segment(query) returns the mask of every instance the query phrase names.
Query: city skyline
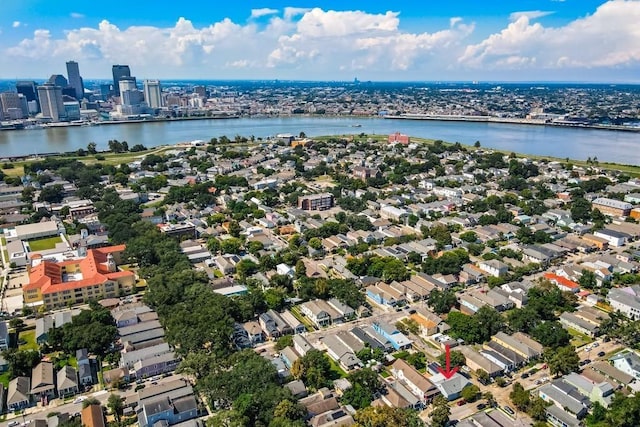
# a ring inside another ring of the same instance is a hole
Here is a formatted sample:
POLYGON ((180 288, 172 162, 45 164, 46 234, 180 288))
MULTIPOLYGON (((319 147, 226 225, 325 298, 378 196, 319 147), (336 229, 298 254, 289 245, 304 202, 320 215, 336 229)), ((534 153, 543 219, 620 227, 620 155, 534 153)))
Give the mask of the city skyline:
POLYGON ((0 69, 0 79, 43 79, 53 73, 64 73, 64 61, 78 61, 85 79, 108 79, 113 64, 129 64, 139 79, 265 79, 411 81, 515 81, 640 82, 640 35, 634 30, 640 18, 640 0, 597 1, 593 0, 526 0, 513 4, 476 4, 462 0, 453 5, 437 3, 421 5, 406 1, 395 2, 392 7, 353 1, 346 6, 334 1, 291 3, 282 1, 248 2, 241 7, 230 5, 185 5, 177 11, 167 2, 141 2, 129 8, 88 8, 84 1, 31 1, 0 5, 0 49, 8 65, 0 69))

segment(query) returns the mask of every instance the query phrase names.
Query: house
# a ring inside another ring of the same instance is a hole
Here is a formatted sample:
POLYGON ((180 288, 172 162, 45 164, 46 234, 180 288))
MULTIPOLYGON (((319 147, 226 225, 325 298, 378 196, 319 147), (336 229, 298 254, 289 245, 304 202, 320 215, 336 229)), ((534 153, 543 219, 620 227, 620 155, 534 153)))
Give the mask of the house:
POLYGON ((613 366, 617 369, 637 379, 640 379, 640 357, 633 351, 629 350, 629 351, 619 353, 611 358, 610 357, 610 361, 613 362, 613 366))
POLYGON ((355 369, 364 366, 360 360, 349 347, 342 342, 336 335, 326 335, 322 341, 327 349, 327 354, 342 367, 345 371, 349 372, 355 369))
POLYGON ((303 356, 308 352, 314 348, 303 336, 299 335, 295 335, 293 338, 293 347, 294 349, 299 355, 303 356))
POLYGON ((560 290, 573 293, 576 293, 580 291, 580 285, 573 281, 562 276, 552 273, 546 272, 548 273, 544 273, 543 277, 548 280, 552 283, 556 285, 560 290))
POLYGON ((438 373, 430 378, 429 379, 437 388, 442 395, 444 397, 449 401, 457 399, 460 396, 462 389, 471 383, 468 379, 459 373, 455 373, 452 377, 446 378, 442 373, 438 373))
POLYGON ((409 317, 419 325, 421 336, 427 337, 435 334, 439 332, 444 332, 448 327, 440 317, 434 313, 422 307, 417 307, 415 313, 411 314, 409 317))
POLYGON ((436 386, 423 375, 405 361, 401 359, 396 359, 392 365, 390 371, 394 378, 403 383, 413 394, 419 398, 421 402, 425 405, 432 401, 433 399, 439 392, 436 386))
POLYGON ((542 354, 544 349, 542 345, 533 340, 523 333, 518 332, 511 335, 509 335, 503 332, 498 332, 490 339, 503 347, 516 353, 525 360, 527 361, 538 358, 542 354))
POLYGON ((395 350, 402 350, 411 348, 412 344, 412 340, 411 340, 399 331, 393 326, 386 322, 378 321, 379 322, 374 322, 372 326, 375 332, 376 332, 389 341, 395 350))
POLYGON ((557 379, 549 383, 544 385, 538 389, 538 396, 547 402, 552 403, 559 408, 564 410, 574 415, 579 419, 583 418, 587 414, 590 403, 589 399, 580 394, 575 387, 561 379, 557 379))
POLYGON ((582 375, 575 373, 571 373, 564 376, 563 380, 577 389, 579 393, 586 397, 592 402, 599 402, 603 407, 608 408, 611 404, 613 399, 614 391, 612 384, 606 381, 595 382, 582 375))
POLYGON ((622 232, 609 229, 603 229, 593 232, 594 236, 604 239, 610 246, 615 247, 619 247, 624 246, 626 242, 630 237, 627 233, 622 232))
POLYGON ((8 411, 15 411, 23 409, 30 406, 31 379, 27 377, 17 377, 9 382, 8 389, 6 396, 6 402, 8 411))
POLYGON ((613 288, 609 290, 607 298, 612 308, 616 311, 620 312, 632 320, 636 320, 640 319, 640 285, 634 285, 623 288, 613 288))
POLYGON ((65 366, 60 370, 58 371, 57 378, 57 384, 58 396, 62 398, 70 396, 79 393, 77 370, 71 366, 65 366))
POLYGON ((473 348, 466 346, 461 346, 457 349, 465 356, 467 368, 474 372, 481 370, 487 373, 492 378, 503 374, 504 368, 490 360, 483 354, 474 350, 473 348))
POLYGON ((134 363, 133 370, 135 373, 136 378, 146 378, 171 372, 176 369, 179 362, 179 359, 174 352, 170 352, 145 358, 134 363))
POLYGON ((306 332, 306 328, 288 309, 279 314, 285 322, 290 326, 294 334, 301 334, 306 332))
POLYGON ((192 386, 183 378, 179 377, 171 381, 166 381, 161 384, 148 386, 138 391, 138 405, 136 409, 138 416, 138 423, 140 427, 163 426, 169 426, 191 420, 198 416, 197 402, 194 395, 192 386))
POLYGON ((331 298, 326 302, 336 311, 337 311, 343 320, 350 320, 356 317, 355 310, 335 298, 331 298))
POLYGON ((313 301, 308 301, 300 305, 301 312, 305 314, 314 324, 320 328, 325 327, 331 324, 331 317, 330 313, 322 309, 317 302, 318 300, 313 301))
POLYGON ((507 274, 509 269, 508 265, 498 260, 490 260, 482 261, 477 265, 481 270, 494 277, 501 277, 507 274))
POLYGON ((91 368, 91 361, 88 357, 88 353, 87 349, 80 349, 76 351, 76 357, 78 368, 78 380, 80 385, 84 386, 93 384, 93 376, 91 368))
POLYGON ((53 365, 51 362, 41 362, 32 369, 31 389, 30 394, 34 396, 37 399, 45 399, 49 400, 55 397, 55 383, 53 365))
POLYGON ((262 329, 259 323, 254 321, 244 323, 243 327, 247 334, 247 336, 250 342, 255 345, 255 344, 263 342, 264 338, 262 329))
POLYGON ((105 419, 102 407, 100 404, 94 404, 86 406, 82 409, 81 414, 81 421, 83 426, 90 427, 105 427, 105 419))

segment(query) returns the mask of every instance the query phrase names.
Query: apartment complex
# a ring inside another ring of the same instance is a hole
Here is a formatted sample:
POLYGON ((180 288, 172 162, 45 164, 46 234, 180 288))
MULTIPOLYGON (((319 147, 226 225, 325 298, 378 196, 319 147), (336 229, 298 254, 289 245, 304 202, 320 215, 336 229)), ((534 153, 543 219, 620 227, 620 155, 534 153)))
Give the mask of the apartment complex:
POLYGON ((88 250, 86 256, 79 258, 60 261, 45 259, 38 255, 33 259, 29 274, 29 283, 23 287, 24 304, 35 305, 43 304, 48 309, 82 303, 94 298, 98 299, 103 298, 116 297, 122 288, 131 288, 135 282, 135 276, 133 272, 118 269, 116 261, 121 259, 125 245, 113 246, 88 250))

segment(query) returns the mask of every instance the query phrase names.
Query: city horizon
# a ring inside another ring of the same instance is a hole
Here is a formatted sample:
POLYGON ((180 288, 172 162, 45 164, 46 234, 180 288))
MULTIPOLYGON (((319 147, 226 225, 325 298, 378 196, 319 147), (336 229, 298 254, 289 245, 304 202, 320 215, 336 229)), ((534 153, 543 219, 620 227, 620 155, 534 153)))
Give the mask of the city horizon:
POLYGON ((261 80, 347 82, 357 78, 363 82, 451 82, 627 84, 640 84, 639 41, 633 29, 640 18, 640 1, 589 1, 528 0, 515 5, 478 5, 465 1, 455 5, 435 4, 420 8, 409 2, 400 1, 391 9, 356 1, 346 7, 331 0, 301 8, 273 0, 262 7, 223 5, 205 5, 197 10, 187 4, 177 13, 162 2, 148 9, 143 2, 125 15, 118 10, 102 11, 88 10, 82 2, 55 3, 51 10, 39 10, 36 18, 32 10, 16 5, 0 5, 0 31, 3 36, 0 47, 9 65, 0 70, 0 78, 10 80, 34 79, 42 80, 63 70, 65 60, 78 61, 82 75, 88 80, 106 80, 111 64, 129 64, 133 75, 162 80, 212 80, 257 81, 261 80), (35 78, 34 68, 44 73, 35 78))

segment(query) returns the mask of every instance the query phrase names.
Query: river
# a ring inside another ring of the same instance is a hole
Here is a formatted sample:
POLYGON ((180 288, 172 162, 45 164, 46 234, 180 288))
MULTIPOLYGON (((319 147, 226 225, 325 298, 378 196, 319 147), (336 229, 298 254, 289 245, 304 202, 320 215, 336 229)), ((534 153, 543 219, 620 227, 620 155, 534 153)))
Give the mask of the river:
POLYGON ((128 141, 129 147, 135 144, 142 144, 148 147, 202 139, 207 141, 212 137, 227 136, 232 139, 237 135, 245 136, 266 137, 282 133, 298 134, 303 131, 309 136, 336 134, 340 135, 365 133, 388 134, 397 131, 414 136, 468 144, 480 141, 483 147, 487 147, 527 154, 584 160, 595 157, 599 160, 627 164, 640 164, 640 133, 589 129, 577 129, 558 127, 512 124, 415 120, 399 120, 375 118, 329 118, 304 116, 300 117, 222 119, 120 124, 82 127, 69 127, 11 131, 0 131, 0 157, 30 155, 41 153, 74 151, 94 141, 99 149, 106 149, 108 140, 128 141))

